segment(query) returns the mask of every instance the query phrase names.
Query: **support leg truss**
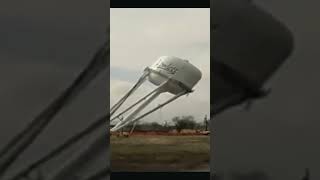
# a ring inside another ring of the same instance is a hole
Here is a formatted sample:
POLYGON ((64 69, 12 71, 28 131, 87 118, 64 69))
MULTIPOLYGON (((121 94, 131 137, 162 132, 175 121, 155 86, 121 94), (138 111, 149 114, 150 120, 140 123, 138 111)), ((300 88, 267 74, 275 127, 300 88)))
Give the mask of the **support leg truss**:
MULTIPOLYGON (((115 120, 134 107, 141 103, 143 103, 141 105, 114 126, 110 131, 113 132, 117 131, 128 125, 132 123, 134 123, 148 115, 173 101, 179 97, 185 94, 190 93, 186 90, 181 92, 163 103, 158 105, 158 106, 143 114, 136 118, 137 115, 147 106, 156 98, 162 93, 165 92, 165 88, 168 84, 170 82, 170 78, 169 80, 163 83, 157 88, 145 96, 140 99, 136 102, 120 113, 114 117, 111 118, 111 122, 115 120)), ((119 105, 112 113, 112 115, 115 111, 117 109, 121 106, 128 97, 131 94, 127 95, 127 94, 115 105, 119 104, 119 105)), ((146 76, 142 78, 146 79, 146 76)), ((138 81, 137 85, 140 82, 138 81)))

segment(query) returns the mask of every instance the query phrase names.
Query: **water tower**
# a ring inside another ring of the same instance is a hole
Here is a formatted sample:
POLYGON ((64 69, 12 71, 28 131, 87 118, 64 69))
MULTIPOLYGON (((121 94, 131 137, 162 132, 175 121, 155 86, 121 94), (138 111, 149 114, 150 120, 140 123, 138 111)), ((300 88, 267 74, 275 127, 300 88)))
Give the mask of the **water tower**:
POLYGON ((172 56, 161 56, 155 63, 149 67, 145 68, 145 69, 142 75, 133 87, 116 103, 113 106, 110 110, 110 115, 111 119, 110 122, 118 121, 111 129, 110 131, 113 132, 117 131, 126 126, 139 120, 171 102, 183 95, 193 92, 193 88, 201 78, 202 74, 201 71, 187 60, 172 56), (149 93, 142 97, 137 101, 121 112, 114 116, 115 113, 126 100, 130 96, 147 80, 157 87, 149 93), (137 117, 139 113, 162 93, 169 93, 175 95, 163 103, 159 105, 147 112, 137 117), (132 108, 136 108, 132 112, 128 113, 132 108), (128 114, 124 117, 123 117, 126 112, 128 114))

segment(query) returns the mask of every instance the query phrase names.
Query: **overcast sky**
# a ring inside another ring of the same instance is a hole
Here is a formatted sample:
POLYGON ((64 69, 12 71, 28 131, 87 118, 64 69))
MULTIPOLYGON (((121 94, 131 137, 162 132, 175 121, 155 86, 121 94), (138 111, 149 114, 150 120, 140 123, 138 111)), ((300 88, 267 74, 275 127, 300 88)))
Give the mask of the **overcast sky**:
MULTIPOLYGON (((110 82, 111 94, 110 100, 112 105, 129 90, 142 74, 144 68, 154 63, 162 55, 175 56, 188 60, 202 71, 202 78, 194 88, 195 92, 186 97, 182 97, 146 118, 144 121, 156 121, 161 122, 168 120, 175 116, 192 115, 199 121, 203 121, 204 116, 209 114, 210 104, 210 8, 192 9, 173 8, 167 9, 123 9, 115 8, 110 10, 110 49, 111 47, 110 66, 111 75, 110 82)), ((153 87, 147 85, 142 87, 132 99, 128 100, 128 103, 135 99, 150 91, 153 87)), ((148 108, 153 107, 171 96, 170 94, 164 94, 148 108)))

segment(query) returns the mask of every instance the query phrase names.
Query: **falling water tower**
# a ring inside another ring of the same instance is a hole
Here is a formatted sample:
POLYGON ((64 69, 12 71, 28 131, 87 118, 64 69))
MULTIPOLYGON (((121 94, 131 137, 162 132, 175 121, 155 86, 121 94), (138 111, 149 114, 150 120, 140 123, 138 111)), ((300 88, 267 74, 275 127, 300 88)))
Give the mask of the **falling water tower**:
POLYGON ((141 119, 147 115, 153 112, 178 98, 183 95, 193 92, 193 88, 202 77, 201 71, 187 60, 172 56, 161 56, 155 63, 149 67, 145 68, 144 72, 135 85, 111 108, 110 112, 111 118, 111 122, 118 121, 111 129, 111 132, 117 131, 122 128, 141 119), (131 105, 123 111, 114 116, 113 116, 122 104, 126 101, 128 97, 132 95, 146 80, 157 86, 154 90, 142 97, 136 102, 131 105), (162 93, 170 93, 174 95, 174 96, 158 106, 143 114, 138 117, 137 116, 142 110, 156 98, 162 93), (128 113, 132 108, 136 108, 129 113, 128 113))

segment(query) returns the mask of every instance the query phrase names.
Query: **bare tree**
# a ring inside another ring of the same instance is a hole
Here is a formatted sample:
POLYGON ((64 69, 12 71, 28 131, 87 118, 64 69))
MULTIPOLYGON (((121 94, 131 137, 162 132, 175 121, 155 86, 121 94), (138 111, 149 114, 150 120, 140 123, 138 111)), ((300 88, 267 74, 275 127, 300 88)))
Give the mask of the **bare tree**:
POLYGON ((182 129, 194 129, 196 127, 197 123, 195 121, 193 116, 184 116, 180 117, 174 117, 172 120, 174 123, 177 131, 180 133, 182 129))

